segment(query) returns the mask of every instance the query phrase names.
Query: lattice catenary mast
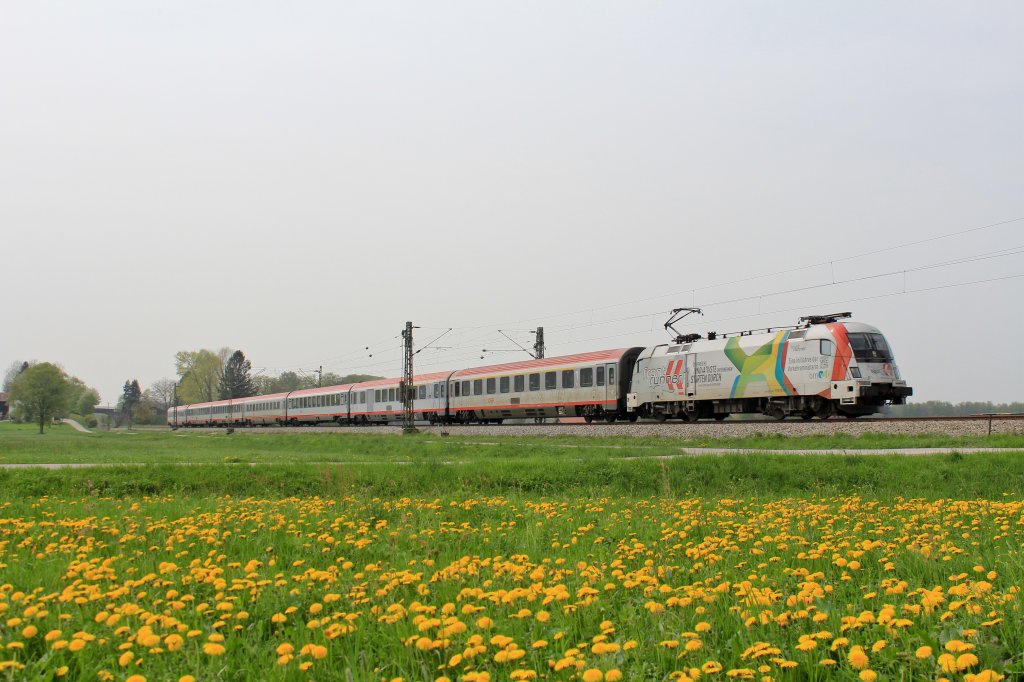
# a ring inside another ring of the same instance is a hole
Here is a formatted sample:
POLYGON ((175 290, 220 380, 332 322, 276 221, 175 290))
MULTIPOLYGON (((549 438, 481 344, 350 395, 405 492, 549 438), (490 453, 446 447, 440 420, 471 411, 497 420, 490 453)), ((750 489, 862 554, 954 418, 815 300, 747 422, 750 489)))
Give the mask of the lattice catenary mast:
POLYGON ((414 373, 413 366, 413 324, 408 320, 402 333, 404 345, 403 376, 400 389, 403 407, 403 432, 415 432, 413 403, 414 397, 413 377, 414 373))

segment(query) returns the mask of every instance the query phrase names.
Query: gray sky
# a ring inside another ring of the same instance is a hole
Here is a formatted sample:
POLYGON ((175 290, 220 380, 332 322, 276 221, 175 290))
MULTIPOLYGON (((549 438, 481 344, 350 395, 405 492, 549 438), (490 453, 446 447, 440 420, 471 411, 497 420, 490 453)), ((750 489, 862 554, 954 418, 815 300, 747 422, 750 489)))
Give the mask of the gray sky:
POLYGON ((400 373, 397 333, 408 318, 421 325, 420 341, 457 328, 417 357, 423 371, 479 365, 480 348, 511 348, 494 330, 546 327, 550 354, 661 342, 666 309, 696 302, 707 314, 695 329, 724 331, 791 322, 804 313, 846 308, 885 331, 917 399, 1022 400, 1020 355, 1022 278, 906 294, 899 293, 1024 274, 1022 252, 832 286, 846 280, 1024 247, 1024 220, 847 261, 847 257, 1024 216, 1024 6, 1019 2, 704 3, 258 2, 60 2, 6 0, 0 22, 0 265, 5 284, 0 327, 0 367, 22 358, 57 361, 115 402, 125 378, 150 382, 172 375, 175 350, 240 347, 258 368, 400 373), (798 268, 802 270, 731 284, 722 283, 798 268))

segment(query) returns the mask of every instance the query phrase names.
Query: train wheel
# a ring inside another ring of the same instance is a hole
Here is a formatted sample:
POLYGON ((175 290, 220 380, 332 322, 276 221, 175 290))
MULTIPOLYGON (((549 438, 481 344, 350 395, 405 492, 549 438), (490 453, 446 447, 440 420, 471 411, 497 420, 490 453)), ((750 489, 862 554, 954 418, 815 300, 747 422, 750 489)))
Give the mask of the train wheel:
POLYGON ((714 413, 713 417, 715 421, 722 421, 724 420, 729 416, 728 413, 714 413))
POLYGON ((664 413, 657 413, 651 416, 656 421, 662 423, 667 420, 668 415, 664 413))
POLYGON ((587 414, 583 416, 585 423, 590 424, 593 422, 594 417, 590 414, 587 414))
POLYGON ((628 421, 632 423, 634 423, 638 421, 639 417, 639 415, 635 413, 629 413, 627 417, 628 421))
POLYGON ((814 416, 815 416, 813 411, 806 411, 801 413, 801 418, 805 421, 811 420, 814 416))
POLYGON ((605 422, 610 424, 615 422, 617 418, 617 415, 613 414, 607 414, 603 417, 605 422))
POLYGON ((785 419, 786 414, 783 408, 778 406, 770 408, 767 415, 773 419, 781 421, 785 419))

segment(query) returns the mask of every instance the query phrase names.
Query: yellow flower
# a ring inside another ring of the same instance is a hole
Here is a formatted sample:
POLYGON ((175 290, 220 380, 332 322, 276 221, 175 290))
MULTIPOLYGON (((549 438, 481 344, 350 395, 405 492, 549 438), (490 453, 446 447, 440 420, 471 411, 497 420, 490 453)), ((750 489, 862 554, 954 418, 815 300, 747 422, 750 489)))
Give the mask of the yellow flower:
POLYGON ((604 677, 605 682, 620 682, 623 677, 622 673, 617 669, 611 669, 606 671, 604 677))
POLYGON ((178 681, 179 682, 196 682, 196 678, 194 676, 186 674, 186 675, 181 676, 178 681))
POLYGON ((957 672, 956 659, 951 653, 943 653, 938 657, 937 662, 940 667, 944 672, 951 673, 957 672))
POLYGON ((1004 676, 990 669, 985 669, 976 674, 971 674, 969 673, 965 675, 965 682, 998 682, 1004 679, 1004 676))
POLYGON ((203 652, 210 656, 218 656, 222 655, 226 652, 226 648, 221 644, 213 642, 209 642, 203 645, 203 652))
POLYGON ((146 682, 146 678, 140 674, 135 674, 128 677, 124 682, 146 682))
POLYGON ((964 653, 957 657, 956 664, 958 671, 962 671, 978 665, 979 660, 975 654, 971 653, 964 653))
POLYGON ((594 668, 590 668, 584 672, 582 678, 584 682, 603 682, 604 676, 601 670, 594 668))
POLYGON ((928 646, 920 646, 915 652, 915 656, 920 659, 928 658, 932 656, 932 648, 928 646))
POLYGON ((869 669, 864 669, 859 674, 859 678, 864 682, 875 682, 878 677, 877 673, 869 669))
POLYGON ((852 667, 857 670, 862 670, 868 667, 870 662, 868 657, 861 646, 853 646, 848 655, 848 659, 852 667))

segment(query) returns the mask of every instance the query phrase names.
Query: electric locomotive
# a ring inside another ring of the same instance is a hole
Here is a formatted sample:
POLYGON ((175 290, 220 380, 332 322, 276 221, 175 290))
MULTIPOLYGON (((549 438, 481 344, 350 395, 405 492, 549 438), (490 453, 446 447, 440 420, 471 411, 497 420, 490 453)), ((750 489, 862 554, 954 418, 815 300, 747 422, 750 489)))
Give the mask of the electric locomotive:
POLYGON ((801 318, 799 326, 729 334, 679 335, 673 343, 645 348, 636 361, 626 409, 655 420, 712 418, 720 420, 737 413, 759 413, 779 419, 795 414, 805 419, 841 415, 852 418, 876 412, 885 404, 903 404, 913 391, 901 377, 888 342, 878 328, 858 322, 839 321, 850 317, 850 312, 801 318))

